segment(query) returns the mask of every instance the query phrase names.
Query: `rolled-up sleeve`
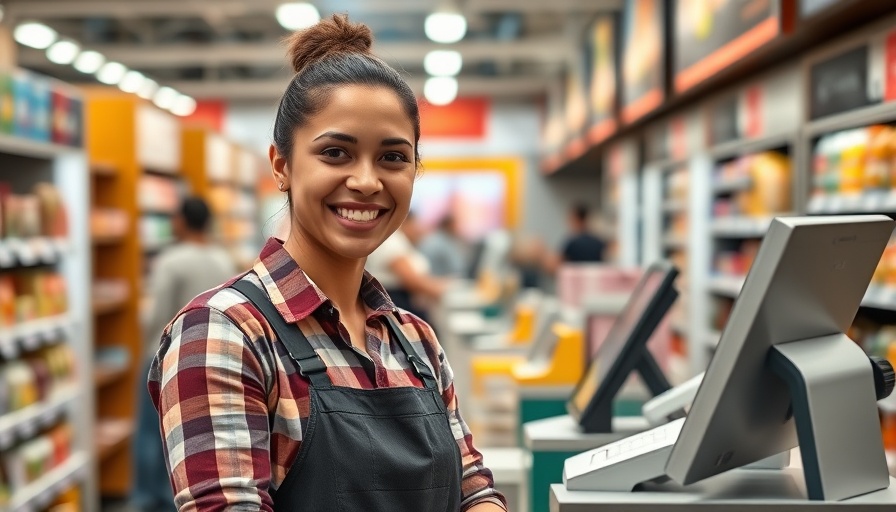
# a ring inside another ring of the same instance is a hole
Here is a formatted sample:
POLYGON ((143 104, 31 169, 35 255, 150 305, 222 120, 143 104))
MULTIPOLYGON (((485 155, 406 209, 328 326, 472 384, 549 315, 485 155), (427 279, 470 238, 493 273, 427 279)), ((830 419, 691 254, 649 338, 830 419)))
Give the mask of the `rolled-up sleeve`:
POLYGON ((160 416, 163 443, 177 507, 180 512, 245 511, 273 511, 273 505, 269 490, 271 480, 270 433, 268 424, 267 389, 263 362, 253 350, 245 333, 223 313, 213 308, 203 307, 182 313, 165 332, 159 352, 153 362, 149 377, 149 391, 160 416))

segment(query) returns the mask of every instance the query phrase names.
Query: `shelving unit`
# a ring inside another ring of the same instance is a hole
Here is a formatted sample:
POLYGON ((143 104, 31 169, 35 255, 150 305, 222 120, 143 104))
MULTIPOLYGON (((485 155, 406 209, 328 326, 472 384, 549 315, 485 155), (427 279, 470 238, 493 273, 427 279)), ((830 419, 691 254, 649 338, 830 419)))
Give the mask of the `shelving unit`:
POLYGON ((93 315, 96 319, 95 348, 119 350, 124 355, 125 363, 113 371, 101 364, 88 376, 96 401, 97 438, 103 443, 97 462, 100 496, 121 498, 127 495, 131 482, 131 437, 136 410, 135 398, 139 386, 145 386, 144 345, 153 341, 144 339, 140 318, 141 292, 144 288, 144 277, 152 252, 157 249, 140 229, 146 211, 173 211, 177 198, 148 197, 147 181, 174 182, 177 190, 181 190, 177 177, 180 166, 180 127, 176 119, 133 95, 102 87, 85 88, 86 104, 86 126, 92 181, 92 205, 95 211, 113 213, 115 222, 97 222, 93 233, 94 249, 93 279, 96 292, 92 302, 93 315), (110 431, 109 425, 120 426, 110 431))
POLYGON ((220 135, 203 128, 185 128, 183 132, 183 159, 182 166, 191 191, 208 202, 214 215, 213 232, 218 243, 225 247, 242 267, 248 267, 254 260, 261 246, 261 236, 258 229, 259 220, 259 206, 258 187, 261 173, 265 166, 260 156, 243 147, 233 144, 220 135))
POLYGON ((619 142, 609 147, 603 160, 603 190, 601 198, 601 224, 599 233, 608 244, 604 260, 625 266, 632 266, 638 264, 640 257, 640 242, 638 234, 640 191, 638 172, 639 167, 637 141, 629 140, 619 142))
POLYGON ((693 339, 692 302, 693 295, 692 263, 690 259, 691 247, 696 241, 694 237, 695 229, 699 227, 699 218, 695 217, 695 190, 699 189, 700 183, 695 181, 694 169, 688 155, 701 149, 704 139, 700 113, 696 111, 662 120, 645 133, 644 152, 648 163, 644 166, 642 203, 643 207, 642 230, 643 264, 647 265, 658 260, 670 260, 680 272, 675 284, 680 295, 669 313, 670 325, 673 335, 673 353, 682 359, 689 358, 689 345, 693 339))
MULTIPOLYGON (((88 229, 89 209, 89 182, 87 160, 79 142, 68 145, 0 133, 0 182, 6 194, 38 194, 38 184, 52 184, 64 208, 64 221, 56 213, 40 212, 42 236, 17 237, 10 229, 10 211, 4 210, 0 242, 0 279, 13 278, 19 299, 28 294, 36 302, 53 300, 54 304, 35 305, 30 314, 22 309, 22 302, 16 304, 17 313, 16 324, 0 320, 0 365, 37 374, 38 369, 29 362, 44 357, 45 351, 66 351, 72 376, 54 381, 51 388, 39 392, 39 399, 13 405, 11 400, 4 401, 4 407, 12 405, 12 409, 0 413, 0 453, 14 450, 42 435, 45 430, 62 422, 70 425, 72 457, 66 462, 50 469, 43 476, 22 486, 13 487, 9 502, 0 504, 0 509, 14 511, 37 510, 77 483, 83 491, 82 509, 95 510, 96 481, 89 469, 93 459, 88 448, 94 436, 93 407, 90 386, 93 323, 88 295, 91 247, 88 229), (35 283, 26 284, 27 280, 37 275, 54 279, 54 291, 35 283)), ((48 81, 52 90, 80 103, 80 92, 60 82, 48 81)), ((52 115, 74 115, 73 111, 52 111, 44 111, 45 121, 31 120, 48 126, 52 115)), ((0 194, 5 209, 11 196, 0 194)), ((37 381, 27 384, 36 389, 37 381)))

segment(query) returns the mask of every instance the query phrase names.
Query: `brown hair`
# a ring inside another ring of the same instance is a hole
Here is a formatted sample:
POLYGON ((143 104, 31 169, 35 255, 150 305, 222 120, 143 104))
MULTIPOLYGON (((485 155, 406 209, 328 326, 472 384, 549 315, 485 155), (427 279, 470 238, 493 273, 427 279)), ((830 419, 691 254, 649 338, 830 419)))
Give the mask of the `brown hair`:
POLYGON ((332 90, 343 85, 360 85, 389 88, 398 96, 415 129, 415 161, 419 166, 419 154, 417 150, 420 134, 420 123, 418 106, 413 92, 398 72, 371 53, 372 33, 367 25, 349 22, 347 15, 335 13, 331 18, 325 19, 311 27, 296 32, 287 39, 289 57, 296 74, 290 82, 279 104, 273 133, 274 143, 279 153, 287 158, 291 157, 294 131, 322 108, 332 90))

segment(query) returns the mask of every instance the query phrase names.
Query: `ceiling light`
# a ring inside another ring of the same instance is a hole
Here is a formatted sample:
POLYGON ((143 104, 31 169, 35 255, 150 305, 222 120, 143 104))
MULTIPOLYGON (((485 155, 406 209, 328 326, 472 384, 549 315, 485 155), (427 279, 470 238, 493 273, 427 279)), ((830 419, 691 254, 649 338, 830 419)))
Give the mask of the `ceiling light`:
POLYGON ((145 77, 136 94, 141 98, 147 100, 151 100, 159 89, 158 83, 154 80, 145 77))
POLYGON ((75 59, 74 64, 75 69, 83 73, 90 74, 96 73, 101 68, 105 62, 105 57, 96 51, 84 51, 75 59))
POLYGON ((180 93, 169 87, 161 87, 154 96, 153 101, 157 107, 166 110, 172 108, 180 93))
POLYGON ((196 112, 197 104, 196 100, 186 95, 180 94, 175 100, 173 105, 170 110, 174 114, 180 116, 188 116, 196 112))
POLYGON ((135 93, 140 90, 146 78, 142 73, 131 70, 126 73, 118 85, 121 90, 128 93, 135 93))
POLYGON ((123 65, 117 62, 106 62, 99 70, 96 74, 97 79, 102 83, 109 85, 116 85, 120 83, 127 72, 127 68, 123 65))
POLYGON ((14 39, 19 43, 23 45, 42 50, 46 49, 55 42, 58 36, 55 30, 43 24, 34 22, 27 22, 17 26, 14 31, 14 39))
POLYGON ((424 57, 424 69, 429 75, 436 76, 456 76, 460 71, 462 67, 462 57, 459 52, 452 50, 432 50, 424 57))
POLYGON ((458 83, 456 79, 452 77, 429 77, 424 84, 424 96, 429 103, 435 105, 446 105, 450 103, 456 98, 458 90, 458 83))
POLYGON ((460 41, 464 37, 467 27, 467 23, 465 18, 462 14, 454 12, 436 12, 426 16, 424 28, 426 36, 432 41, 440 43, 454 43, 460 41))
POLYGON ((283 27, 289 30, 297 30, 307 28, 315 24, 320 21, 320 15, 317 9, 314 5, 307 3, 287 3, 279 6, 276 11, 276 19, 283 27))
POLYGON ((79 45, 71 41, 62 40, 55 43, 47 49, 46 54, 47 57, 51 62, 62 65, 67 65, 72 63, 78 55, 80 51, 79 45))

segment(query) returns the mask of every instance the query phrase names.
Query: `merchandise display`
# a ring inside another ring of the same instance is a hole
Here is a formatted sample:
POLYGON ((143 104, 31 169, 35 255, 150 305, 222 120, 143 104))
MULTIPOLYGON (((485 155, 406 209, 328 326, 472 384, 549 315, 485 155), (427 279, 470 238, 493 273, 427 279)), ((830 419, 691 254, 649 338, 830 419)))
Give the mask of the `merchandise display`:
POLYGON ((8 134, 23 138, 75 147, 82 146, 82 102, 72 91, 70 87, 33 72, 21 70, 6 71, 0 72, 0 133, 8 134))
POLYGON ((873 125, 822 135, 813 147, 812 185, 812 196, 808 208, 810 213, 842 213, 868 211, 891 211, 896 209, 896 168, 896 129, 887 125, 873 125))

